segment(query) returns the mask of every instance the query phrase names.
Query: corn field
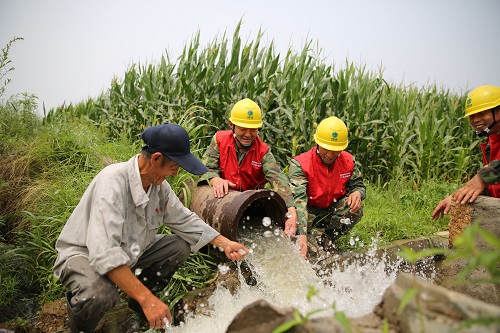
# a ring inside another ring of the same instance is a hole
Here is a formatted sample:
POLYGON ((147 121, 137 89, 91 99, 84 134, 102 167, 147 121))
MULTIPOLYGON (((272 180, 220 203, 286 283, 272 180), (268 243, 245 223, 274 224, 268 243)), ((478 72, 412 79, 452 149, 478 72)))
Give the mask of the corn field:
POLYGON ((235 102, 246 97, 255 100, 263 110, 264 125, 259 134, 271 147, 272 151, 282 168, 286 168, 291 157, 307 150, 312 146, 315 127, 323 118, 334 115, 344 120, 349 129, 350 143, 348 149, 361 165, 366 179, 372 182, 382 184, 395 179, 409 179, 418 185, 422 180, 439 179, 447 181, 463 181, 474 171, 477 140, 467 121, 462 119, 465 97, 433 86, 422 87, 398 85, 387 82, 383 77, 383 71, 369 73, 363 65, 356 65, 347 61, 342 67, 326 64, 312 48, 312 42, 307 42, 300 52, 289 51, 283 56, 275 51, 274 44, 262 45, 263 34, 260 30, 253 41, 242 43, 239 24, 230 39, 225 34, 204 46, 200 45, 200 32, 184 47, 180 57, 174 63, 166 53, 157 64, 133 64, 125 73, 123 79, 114 79, 109 89, 98 97, 75 105, 63 106, 49 111, 45 118, 46 123, 69 116, 84 117, 109 131, 111 138, 124 135, 134 142, 145 127, 168 121, 183 125, 189 131, 195 153, 200 157, 216 130, 227 128, 228 113, 235 102))

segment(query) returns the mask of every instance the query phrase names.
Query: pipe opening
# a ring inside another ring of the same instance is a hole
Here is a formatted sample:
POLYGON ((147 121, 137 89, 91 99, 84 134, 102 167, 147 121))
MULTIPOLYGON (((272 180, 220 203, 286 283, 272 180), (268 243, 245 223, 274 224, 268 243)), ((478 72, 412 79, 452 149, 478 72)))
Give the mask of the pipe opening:
POLYGON ((240 232, 257 231, 263 231, 273 229, 277 227, 283 229, 285 220, 284 217, 286 213, 283 213, 280 205, 277 200, 273 200, 268 197, 266 198, 260 198, 253 201, 250 204, 242 213, 239 222, 236 226, 236 240, 240 232))
POLYGON ((257 227, 257 223, 261 225, 264 218, 269 217, 273 224, 283 228, 285 220, 285 215, 287 211, 286 204, 279 194, 269 189, 254 190, 250 190, 242 192, 232 191, 222 198, 215 198, 213 194, 213 189, 209 186, 198 186, 194 192, 190 207, 190 209, 203 219, 207 223, 226 237, 232 240, 237 240, 237 232, 240 227, 254 226, 257 227))

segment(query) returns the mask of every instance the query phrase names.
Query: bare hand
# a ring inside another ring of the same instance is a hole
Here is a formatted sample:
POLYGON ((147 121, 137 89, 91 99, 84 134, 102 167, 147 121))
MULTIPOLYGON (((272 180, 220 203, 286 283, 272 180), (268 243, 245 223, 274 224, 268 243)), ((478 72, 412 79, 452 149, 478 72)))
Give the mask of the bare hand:
POLYGON ((297 227, 297 222, 298 220, 295 207, 289 207, 288 209, 288 213, 286 213, 290 216, 285 222, 285 224, 284 235, 290 238, 295 236, 296 235, 297 227))
POLYGON ((210 183, 213 188, 214 196, 217 198, 222 198, 226 195, 228 194, 230 188, 232 189, 236 188, 236 184, 233 183, 228 180, 220 178, 221 177, 215 177, 211 179, 210 178, 210 183))
POLYGON ((455 192, 452 196, 454 201, 458 204, 462 204, 471 203, 480 195, 487 185, 482 178, 478 174, 470 180, 461 188, 455 192))
POLYGON ((224 251, 227 258, 233 260, 240 260, 244 258, 249 251, 246 247, 236 241, 232 241, 223 235, 220 234, 209 243, 215 246, 224 251))
POLYGON ((148 289, 138 279, 127 265, 120 265, 107 273, 107 277, 115 284, 119 287, 128 295, 137 301, 140 305, 151 327, 160 328, 165 327, 167 321, 170 323, 172 319, 170 311, 167 305, 158 298, 148 289))
POLYGON ((244 258, 249 251, 246 247, 239 243, 234 241, 230 241, 224 248, 224 251, 226 255, 226 257, 232 260, 240 260, 244 258))
POLYGON ((444 199, 437 205, 432 214, 432 220, 436 220, 441 218, 450 211, 452 199, 451 195, 444 199))
POLYGON ((170 311, 167 305, 160 300, 152 294, 146 300, 142 302, 141 306, 148 321, 151 327, 158 328, 164 328, 166 324, 165 319, 170 323, 172 322, 172 319, 170 311))
POLYGON ((362 206, 361 193, 357 191, 355 191, 349 195, 348 200, 348 204, 350 208, 350 213, 354 213, 358 211, 362 206))
POLYGON ((297 244, 298 244, 301 256, 305 259, 306 259, 308 246, 307 245, 307 236, 305 235, 299 235, 297 240, 297 244))

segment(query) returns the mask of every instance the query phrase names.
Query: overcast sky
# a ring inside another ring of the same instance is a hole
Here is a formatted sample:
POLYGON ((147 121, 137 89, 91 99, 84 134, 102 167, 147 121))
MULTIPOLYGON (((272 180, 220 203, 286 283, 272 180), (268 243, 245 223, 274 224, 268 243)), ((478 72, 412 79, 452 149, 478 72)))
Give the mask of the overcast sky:
POLYGON ((306 40, 312 40, 322 49, 329 63, 342 66, 346 60, 365 65, 370 70, 384 69, 384 79, 396 83, 415 83, 420 86, 434 84, 461 93, 483 84, 500 85, 500 0, 494 0, 328 0, 320 1, 290 0, 286 1, 192 0, 173 1, 161 0, 85 0, 0 0, 0 44, 2 48, 14 37, 25 38, 13 46, 10 55, 15 71, 9 76, 12 80, 5 97, 23 92, 38 95, 40 108, 43 101, 47 109, 96 96, 109 87, 113 75, 120 78, 132 63, 155 63, 166 51, 174 61, 180 54, 184 45, 199 29, 203 46, 225 32, 230 36, 239 20, 243 19, 241 38, 253 40, 261 27, 265 32, 264 41, 273 41, 282 55, 290 48, 300 51, 306 40))

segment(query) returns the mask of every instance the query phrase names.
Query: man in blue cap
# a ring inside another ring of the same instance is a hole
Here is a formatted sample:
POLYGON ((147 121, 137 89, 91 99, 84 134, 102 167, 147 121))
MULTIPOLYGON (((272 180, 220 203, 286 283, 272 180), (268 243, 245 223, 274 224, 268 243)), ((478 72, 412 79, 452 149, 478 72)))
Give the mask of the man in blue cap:
POLYGON ((228 258, 234 260, 241 260, 249 252, 244 246, 221 235, 181 203, 165 179, 177 174, 179 166, 199 176, 208 170, 191 152, 188 134, 180 125, 166 123, 148 128, 140 135, 145 144, 140 153, 126 162, 113 164, 106 167, 94 178, 71 215, 56 242, 57 257, 54 267, 54 274, 68 290, 66 294, 70 332, 93 332, 105 312, 118 303, 119 297, 118 287, 130 297, 129 307, 145 316, 151 327, 160 328, 172 320, 169 308, 154 294, 164 289, 175 272, 187 259, 191 251, 195 252, 209 243, 223 250, 228 258), (173 234, 156 234, 161 225, 166 225, 173 234))

